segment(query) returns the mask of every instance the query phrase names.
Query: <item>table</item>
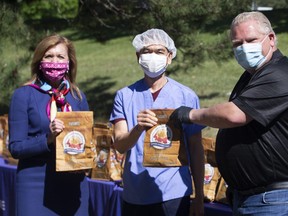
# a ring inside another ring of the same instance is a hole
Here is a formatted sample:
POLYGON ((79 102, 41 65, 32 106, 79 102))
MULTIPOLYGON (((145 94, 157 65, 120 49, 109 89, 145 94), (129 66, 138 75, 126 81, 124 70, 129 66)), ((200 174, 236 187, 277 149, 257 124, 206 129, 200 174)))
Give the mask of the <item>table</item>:
POLYGON ((14 202, 15 194, 15 190, 14 186, 15 184, 16 166, 12 165, 6 164, 3 158, 1 156, 0 158, 0 216, 13 216, 15 215, 14 202))
POLYGON ((96 180, 88 178, 90 195, 89 204, 89 214, 94 216, 116 216, 121 215, 121 194, 123 190, 123 188, 119 187, 115 182, 107 181, 96 180))
MULTIPOLYGON (((88 178, 89 188, 90 193, 89 204, 89 216, 121 216, 121 203, 122 199, 121 196, 123 189, 117 182, 105 181, 97 180, 88 178)), ((15 194, 15 188, 14 190, 16 171, 16 166, 12 165, 6 164, 3 158, 0 155, 0 216, 14 216, 15 214, 14 204, 15 194)), ((205 211, 205 216, 232 216, 231 209, 226 205, 218 203, 204 203, 205 211)))
POLYGON ((230 207, 224 204, 220 203, 210 202, 212 203, 204 203, 205 212, 205 216, 232 216, 232 211, 230 207))

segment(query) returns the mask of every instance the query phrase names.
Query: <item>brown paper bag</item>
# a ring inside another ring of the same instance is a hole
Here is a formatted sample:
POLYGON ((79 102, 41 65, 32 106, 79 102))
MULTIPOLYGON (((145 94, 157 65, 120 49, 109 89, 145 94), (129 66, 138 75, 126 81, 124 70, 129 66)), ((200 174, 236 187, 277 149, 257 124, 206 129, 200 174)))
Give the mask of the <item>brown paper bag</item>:
POLYGON ((204 188, 204 197, 206 201, 210 201, 211 202, 215 200, 216 192, 217 187, 221 177, 221 175, 217 167, 210 166, 212 165, 207 163, 205 165, 204 188))
POLYGON ((228 187, 228 186, 223 178, 221 176, 221 178, 218 188, 215 199, 215 201, 226 204, 230 204, 226 197, 226 191, 228 187))
MULTIPOLYGON (((215 200, 217 190, 221 177, 221 175, 217 167, 215 156, 215 138, 203 137, 202 139, 202 143, 204 150, 204 163, 205 168, 204 185, 203 192, 204 190, 204 197, 205 201, 211 202, 215 200)), ((195 198, 195 197, 194 193, 191 197, 191 198, 195 198)), ((193 183, 193 187, 194 189, 194 185, 193 183)))
POLYGON ((106 180, 110 180, 108 165, 107 166, 110 155, 110 147, 113 140, 112 133, 112 129, 111 131, 108 124, 100 123, 99 123, 94 125, 93 130, 93 140, 95 144, 96 150, 96 156, 94 160, 95 165, 93 169, 92 168, 91 178, 93 179, 106 180))
POLYGON ((4 126, 3 116, 0 116, 0 156, 4 155, 3 154, 4 144, 5 143, 4 140, 4 130, 5 124, 4 126))
MULTIPOLYGON (((203 187, 204 197, 204 201, 208 202, 212 202, 214 201, 216 197, 216 193, 220 179, 221 179, 221 175, 217 167, 214 167, 207 163, 206 162, 205 166, 204 186, 203 187)), ((195 193, 194 193, 189 197, 193 199, 195 198, 195 193)), ((194 182, 192 183, 193 191, 195 191, 195 189, 194 182)))
POLYGON ((108 124, 102 123, 98 123, 94 125, 93 132, 93 139, 96 144, 96 153, 97 157, 95 159, 96 166, 92 169, 91 178, 94 179, 104 180, 121 181, 122 179, 123 168, 122 167, 123 159, 123 155, 118 152, 113 145, 113 127, 108 124))
POLYGON ((215 148, 216 142, 214 138, 207 137, 203 137, 202 140, 202 144, 204 149, 205 161, 205 166, 204 187, 204 194, 205 200, 210 202, 215 200, 217 188, 221 178, 221 175, 217 167, 217 165, 215 155, 215 148))
POLYGON ((214 167, 218 167, 217 166, 215 155, 215 148, 216 142, 214 138, 207 137, 203 137, 202 140, 202 144, 204 149, 205 161, 205 162, 210 164, 214 167))
POLYGON ((158 124, 146 131, 144 142, 144 151, 143 166, 158 167, 170 167, 187 165, 188 163, 187 156, 184 143, 182 141, 181 133, 180 129, 175 127, 172 122, 168 121, 170 116, 174 110, 172 109, 155 109, 151 111, 153 111, 158 119, 158 124))
POLYGON ((123 161, 123 154, 121 154, 115 149, 113 145, 112 145, 110 149, 110 160, 108 161, 109 173, 110 179, 113 181, 121 181, 122 179, 123 169, 122 165, 123 161))
POLYGON ((95 153, 93 150, 94 146, 92 139, 93 115, 93 111, 78 111, 74 112, 57 112, 57 118, 64 122, 65 128, 60 135, 56 137, 56 171, 71 171, 92 169, 94 164, 93 161, 95 153))
POLYGON ((9 143, 9 139, 8 122, 8 114, 6 114, 2 116, 1 115, 0 120, 3 130, 3 143, 2 148, 3 146, 2 153, 3 157, 8 164, 17 165, 18 163, 18 159, 14 159, 11 154, 8 148, 9 143))

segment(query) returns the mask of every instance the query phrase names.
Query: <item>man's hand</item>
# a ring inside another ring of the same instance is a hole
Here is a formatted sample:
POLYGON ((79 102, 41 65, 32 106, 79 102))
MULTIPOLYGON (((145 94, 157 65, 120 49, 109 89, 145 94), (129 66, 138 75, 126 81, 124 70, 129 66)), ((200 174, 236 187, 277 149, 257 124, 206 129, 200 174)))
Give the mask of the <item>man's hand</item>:
POLYGON ((144 130, 146 128, 150 128, 156 125, 157 125, 158 120, 155 113, 148 109, 147 109, 139 112, 137 116, 137 125, 138 123, 137 129, 140 130, 144 130))
POLYGON ((179 123, 193 123, 190 121, 189 114, 192 109, 192 108, 184 106, 182 106, 178 108, 174 110, 175 111, 171 114, 170 119, 171 121, 179 123))

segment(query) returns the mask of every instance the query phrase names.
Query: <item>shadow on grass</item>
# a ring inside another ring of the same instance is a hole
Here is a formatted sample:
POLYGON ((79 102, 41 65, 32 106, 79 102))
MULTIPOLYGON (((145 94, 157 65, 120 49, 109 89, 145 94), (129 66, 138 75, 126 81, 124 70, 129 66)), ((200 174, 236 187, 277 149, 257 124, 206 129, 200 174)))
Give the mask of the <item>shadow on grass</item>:
POLYGON ((212 93, 205 95, 201 95, 203 94, 198 95, 199 99, 202 100, 207 99, 211 99, 219 97, 220 93, 218 92, 212 92, 212 93))
POLYGON ((97 76, 88 81, 79 83, 79 86, 81 90, 85 93, 91 111, 94 111, 94 118, 96 121, 107 122, 109 121, 109 117, 112 110, 115 94, 116 93, 110 93, 110 88, 114 86, 116 82, 111 80, 111 78, 107 76, 103 77, 97 76))

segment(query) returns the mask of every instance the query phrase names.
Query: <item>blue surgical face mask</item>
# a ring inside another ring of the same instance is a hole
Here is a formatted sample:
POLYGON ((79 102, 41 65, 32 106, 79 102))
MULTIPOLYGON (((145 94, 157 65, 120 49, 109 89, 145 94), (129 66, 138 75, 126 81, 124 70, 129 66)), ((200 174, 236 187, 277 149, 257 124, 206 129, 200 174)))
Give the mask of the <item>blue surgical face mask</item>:
MULTIPOLYGON (((266 56, 263 56, 262 51, 262 44, 264 40, 269 36, 267 35, 261 42, 255 43, 249 43, 243 44, 233 49, 235 57, 238 62, 243 68, 247 70, 251 69, 254 70, 259 68, 266 60, 266 56)), ((271 46, 269 51, 270 53, 271 48, 271 46)))

